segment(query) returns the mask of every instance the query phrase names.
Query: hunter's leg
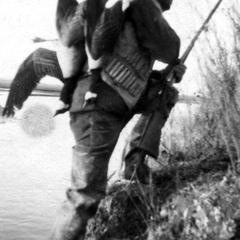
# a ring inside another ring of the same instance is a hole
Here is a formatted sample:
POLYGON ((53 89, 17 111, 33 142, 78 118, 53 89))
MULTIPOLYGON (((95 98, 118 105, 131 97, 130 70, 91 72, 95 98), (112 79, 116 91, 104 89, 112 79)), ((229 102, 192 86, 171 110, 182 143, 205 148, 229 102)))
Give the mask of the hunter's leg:
POLYGON ((161 133, 161 131, 166 122, 171 111, 177 100, 178 93, 176 89, 168 86, 165 90, 166 91, 164 97, 158 97, 153 101, 157 101, 156 110, 151 112, 143 113, 134 127, 131 136, 129 143, 129 146, 126 146, 127 151, 125 157, 125 168, 124 177, 127 179, 131 179, 136 172, 137 177, 141 182, 146 183, 148 182, 148 174, 149 172, 147 166, 144 164, 146 155, 149 155, 154 158, 157 159, 159 152, 159 148, 161 133))
MULTIPOLYGON (((82 106, 82 98, 89 87, 89 79, 79 81, 73 96, 73 102, 70 115, 71 119, 70 123, 74 136, 76 144, 73 149, 73 156, 72 171, 71 186, 67 192, 67 200, 64 205, 62 213, 57 220, 52 238, 54 240, 70 240, 77 239, 85 234, 85 230, 88 219, 94 216, 98 206, 99 202, 105 195, 107 181, 108 163, 114 147, 119 136, 120 132, 126 123, 126 119, 119 116, 112 112, 108 112, 103 109, 101 103, 104 104, 105 98, 108 94, 102 86, 96 102, 92 103, 87 103, 81 111, 78 106, 82 106)), ((112 101, 116 100, 116 93, 112 92, 112 101)), ((115 108, 119 109, 119 105, 124 103, 117 104, 115 108)))

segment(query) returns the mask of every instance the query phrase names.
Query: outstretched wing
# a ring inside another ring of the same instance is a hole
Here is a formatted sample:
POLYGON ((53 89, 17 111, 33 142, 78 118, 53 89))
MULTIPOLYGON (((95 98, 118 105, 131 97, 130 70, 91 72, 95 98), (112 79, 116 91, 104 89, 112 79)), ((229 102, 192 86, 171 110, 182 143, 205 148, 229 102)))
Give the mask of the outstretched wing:
POLYGON ((43 48, 39 48, 29 55, 19 68, 15 77, 11 84, 9 93, 4 110, 3 111, 2 115, 8 117, 14 116, 15 112, 15 107, 21 109, 25 101, 31 94, 33 90, 37 85, 41 79, 47 75, 54 77, 58 79, 63 82, 62 72, 60 67, 56 56, 56 52, 43 48))
POLYGON ((14 116, 15 112, 15 106, 19 109, 21 109, 24 102, 30 95, 32 91, 36 86, 39 80, 36 76, 35 72, 33 67, 29 67, 27 63, 27 61, 25 61, 20 67, 12 83, 11 84, 9 94, 2 115, 8 117, 14 116))

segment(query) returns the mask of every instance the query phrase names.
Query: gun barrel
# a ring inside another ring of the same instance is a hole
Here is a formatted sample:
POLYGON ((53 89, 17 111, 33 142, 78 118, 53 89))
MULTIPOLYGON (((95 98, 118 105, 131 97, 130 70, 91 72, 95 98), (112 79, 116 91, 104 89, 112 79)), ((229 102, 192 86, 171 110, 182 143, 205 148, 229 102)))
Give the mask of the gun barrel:
MULTIPOLYGON (((206 26, 213 16, 216 11, 219 7, 223 0, 218 0, 218 1, 214 7, 211 11, 206 19, 191 41, 189 45, 185 51, 180 59, 180 63, 184 63, 192 50, 201 33, 202 33, 206 26)), ((173 70, 172 72, 171 70, 166 79, 166 80, 169 85, 172 85, 175 81, 173 74, 173 70)))
POLYGON ((184 63, 192 50, 196 42, 203 31, 213 16, 216 11, 219 7, 223 0, 219 0, 211 11, 206 19, 200 28, 197 32, 194 37, 190 43, 188 47, 185 51, 180 59, 181 63, 184 63))

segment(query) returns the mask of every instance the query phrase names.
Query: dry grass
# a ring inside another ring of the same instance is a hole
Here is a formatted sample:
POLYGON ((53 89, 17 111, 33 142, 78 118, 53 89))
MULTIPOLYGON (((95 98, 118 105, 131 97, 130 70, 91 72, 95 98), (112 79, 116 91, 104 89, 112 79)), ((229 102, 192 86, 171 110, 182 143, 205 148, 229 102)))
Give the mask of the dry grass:
MULTIPOLYGON (((211 139, 211 143, 215 142, 214 147, 218 146, 223 143, 230 158, 231 159, 232 169, 236 174, 237 170, 237 165, 240 158, 240 130, 239 126, 240 122, 240 105, 239 101, 240 97, 240 85, 239 81, 240 71, 240 13, 235 9, 239 9, 239 4, 235 3, 238 7, 234 5, 226 12, 226 17, 229 21, 229 25, 231 26, 231 35, 225 39, 216 30, 211 31, 215 38, 214 44, 212 41, 207 41, 204 48, 205 62, 201 64, 202 74, 206 84, 207 96, 212 100, 202 105, 202 111, 206 119, 205 123, 207 127, 205 131, 211 139), (231 41, 233 45, 227 45, 226 41, 231 41), (210 51, 214 49, 214 55, 212 51, 210 51)), ((207 35, 205 39, 209 39, 207 35)))
MULTIPOLYGON (((233 240, 240 239, 239 232, 240 221, 239 196, 240 190, 239 186, 240 140, 240 80, 240 4, 235 1, 231 8, 225 11, 225 16, 229 23, 230 36, 223 36, 215 27, 211 28, 210 34, 206 33, 201 50, 203 58, 199 57, 199 66, 201 70, 202 78, 205 84, 203 94, 207 101, 202 101, 198 108, 199 114, 190 114, 191 118, 184 122, 178 135, 174 133, 167 138, 170 153, 173 163, 168 169, 159 176, 158 184, 167 179, 171 179, 175 176, 175 184, 168 186, 167 191, 173 190, 164 203, 155 206, 155 211, 151 218, 148 228, 149 229, 148 240, 156 239, 160 240, 191 239, 211 239, 216 240, 220 239, 233 240), (209 162, 213 160, 216 162, 211 167, 217 171, 209 174, 201 173, 200 166, 202 162, 209 162), (230 167, 227 173, 219 171, 217 162, 221 162, 224 158, 229 162, 223 169, 227 170, 228 166, 230 167), (199 164, 197 168, 185 166, 186 162, 191 163, 196 162, 199 164), (200 175, 198 180, 191 182, 191 177, 196 175, 197 171, 200 175), (184 157, 179 162, 178 155, 179 151, 182 152, 184 157), (179 145, 179 136, 184 139, 179 145), (182 166, 173 168, 177 164, 182 164, 182 166), (185 181, 186 187, 180 188, 185 181)), ((174 122, 170 123, 170 131, 171 129, 171 123, 174 130, 174 122)))

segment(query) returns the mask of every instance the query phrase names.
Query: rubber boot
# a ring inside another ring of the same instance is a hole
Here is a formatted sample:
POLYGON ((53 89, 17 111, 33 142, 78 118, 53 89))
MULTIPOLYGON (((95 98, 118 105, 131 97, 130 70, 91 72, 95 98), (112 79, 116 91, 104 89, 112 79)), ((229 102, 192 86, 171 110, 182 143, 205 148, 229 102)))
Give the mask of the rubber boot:
POLYGON ((125 158, 125 163, 124 178, 128 180, 137 180, 143 184, 148 184, 149 182, 149 174, 150 170, 148 166, 145 163, 146 152, 143 150, 139 149, 135 149, 135 151, 130 152, 125 158))

